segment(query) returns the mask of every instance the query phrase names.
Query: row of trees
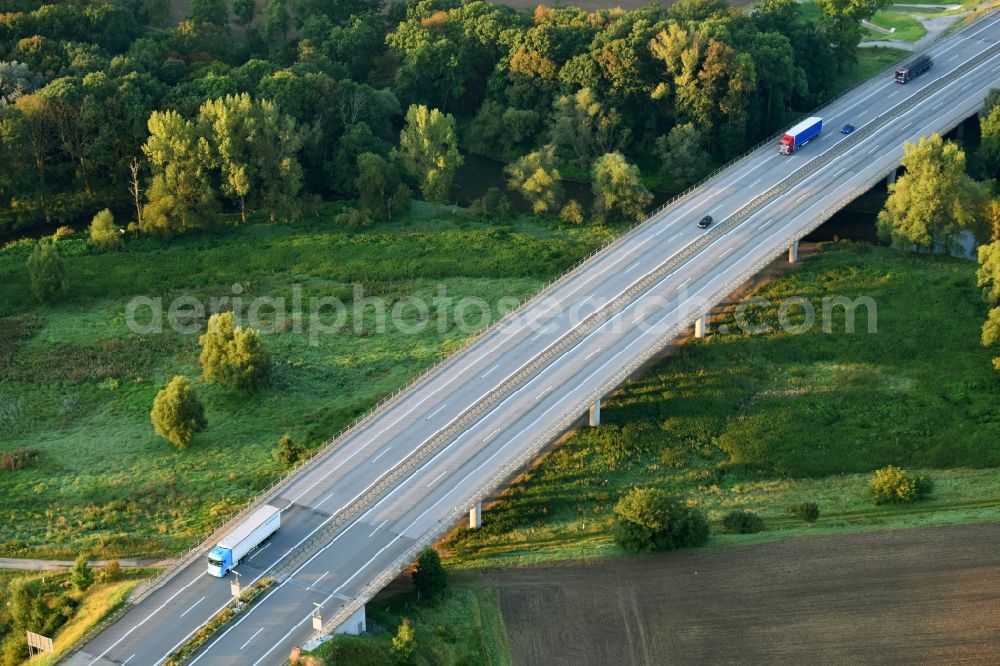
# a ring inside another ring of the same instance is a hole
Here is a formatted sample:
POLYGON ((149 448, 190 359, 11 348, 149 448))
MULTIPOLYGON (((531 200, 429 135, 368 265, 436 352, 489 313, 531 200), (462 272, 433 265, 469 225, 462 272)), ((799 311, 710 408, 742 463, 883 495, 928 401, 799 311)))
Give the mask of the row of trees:
MULTIPOLYGON (((386 159, 394 145, 405 153, 424 199, 443 200, 461 156, 450 148, 442 168, 429 170, 406 133, 395 134, 405 109, 427 109, 425 117, 408 118, 407 126, 432 125, 451 143, 510 160, 550 145, 555 158, 567 168, 589 170, 602 155, 619 152, 632 163, 661 162, 660 183, 675 190, 689 185, 712 166, 784 124, 790 108, 806 109, 829 94, 837 71, 850 63, 858 37, 857 23, 886 1, 823 2, 820 23, 805 21, 795 0, 762 0, 750 12, 730 9, 723 0, 683 0, 666 10, 653 7, 635 11, 538 8, 532 15, 484 2, 445 0, 384 4, 374 0, 270 0, 264 3, 197 0, 182 23, 166 29, 167 0, 75 0, 64 3, 27 2, 0 16, 0 182, 0 226, 75 219, 110 205, 133 205, 147 227, 162 233, 171 226, 198 225, 220 195, 238 211, 257 206, 281 217, 295 194, 358 198, 359 155, 367 153, 386 159)), ((386 175, 379 162, 367 157, 364 169, 386 175)))

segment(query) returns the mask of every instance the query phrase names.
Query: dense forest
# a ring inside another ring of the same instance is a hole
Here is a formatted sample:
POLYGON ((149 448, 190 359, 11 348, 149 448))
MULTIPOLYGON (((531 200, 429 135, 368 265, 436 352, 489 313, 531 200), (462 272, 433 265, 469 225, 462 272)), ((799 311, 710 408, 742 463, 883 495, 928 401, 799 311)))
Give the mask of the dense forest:
POLYGON ((359 165, 366 171, 368 198, 406 199, 405 183, 418 187, 424 198, 445 200, 458 153, 442 174, 421 173, 420 156, 397 147, 405 115, 419 131, 451 136, 466 150, 512 162, 525 155, 556 160, 563 177, 588 178, 599 156, 617 152, 645 171, 645 181, 676 192, 781 127, 790 117, 829 98, 838 72, 850 65, 861 36, 859 21, 885 2, 821 0, 818 21, 807 21, 795 0, 763 0, 748 11, 730 8, 724 0, 681 0, 666 9, 588 11, 540 6, 531 14, 480 1, 430 0, 384 3, 380 0, 193 0, 183 21, 173 21, 169 0, 73 0, 47 4, 38 0, 8 0, 0 17, 0 231, 88 220, 99 210, 110 206, 124 224, 128 216, 143 231, 168 232, 210 224, 213 210, 266 211, 272 220, 293 218, 318 200, 359 198, 359 165))

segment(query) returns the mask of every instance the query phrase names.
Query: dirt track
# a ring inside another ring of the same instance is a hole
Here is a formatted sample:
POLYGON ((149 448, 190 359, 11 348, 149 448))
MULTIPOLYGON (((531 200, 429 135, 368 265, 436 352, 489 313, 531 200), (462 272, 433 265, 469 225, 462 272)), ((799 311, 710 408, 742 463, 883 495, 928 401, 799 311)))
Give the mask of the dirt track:
POLYGON ((745 663, 939 663, 1000 664, 1000 522, 809 538, 750 546, 618 559, 595 563, 497 571, 475 576, 477 583, 497 588, 515 665, 536 665, 745 663))

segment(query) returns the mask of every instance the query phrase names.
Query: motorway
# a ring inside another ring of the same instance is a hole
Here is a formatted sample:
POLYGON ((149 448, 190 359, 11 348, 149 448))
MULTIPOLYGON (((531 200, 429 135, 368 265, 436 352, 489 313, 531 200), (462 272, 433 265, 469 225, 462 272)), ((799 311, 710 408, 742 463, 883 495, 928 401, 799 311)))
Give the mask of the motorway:
MULTIPOLYGON (((291 648, 312 635, 310 614, 319 603, 327 620, 365 601, 421 547, 429 544, 513 470, 580 417, 594 399, 612 390, 635 368, 687 328, 694 319, 900 161, 903 141, 950 128, 977 110, 991 85, 1000 85, 1000 54, 980 55, 1000 42, 999 17, 990 15, 929 49, 936 63, 930 72, 902 86, 885 76, 861 86, 823 109, 824 134, 791 156, 778 156, 776 142, 749 155, 576 269, 486 333, 346 435, 267 501, 283 510, 281 530, 237 567, 244 586, 271 571, 280 581, 253 608, 212 641, 192 663, 246 665, 283 663, 291 648), (936 91, 935 83, 978 56, 982 61, 936 91), (876 125, 878 116, 919 96, 919 103, 876 125), (778 195, 762 202, 758 197, 797 173, 778 195), (696 221, 709 213, 719 222, 709 230, 697 229, 696 221), (838 129, 848 122, 859 128, 854 135, 842 136, 838 129), (752 213, 736 213, 757 198, 752 213)), ((70 664, 124 664, 156 666, 230 600, 229 582, 206 575, 204 552, 71 657, 70 664)))

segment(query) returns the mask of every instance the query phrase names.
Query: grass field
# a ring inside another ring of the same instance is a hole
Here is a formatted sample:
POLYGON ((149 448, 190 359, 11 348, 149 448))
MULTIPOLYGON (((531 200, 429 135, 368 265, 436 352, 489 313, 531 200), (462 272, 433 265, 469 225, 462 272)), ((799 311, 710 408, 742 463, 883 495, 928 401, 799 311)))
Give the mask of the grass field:
POLYGON ((865 32, 867 39, 878 40, 887 40, 911 42, 920 39, 928 32, 918 20, 906 14, 892 11, 879 11, 870 19, 871 23, 885 29, 896 29, 892 34, 884 34, 867 28, 865 32))
POLYGON ((419 602, 412 592, 369 603, 366 608, 368 622, 385 628, 373 636, 337 636, 311 653, 327 664, 350 664, 354 666, 379 666, 393 662, 390 654, 391 640, 403 618, 408 618, 415 633, 416 652, 413 663, 417 666, 458 666, 469 664, 488 666, 510 666, 511 662, 505 629, 495 590, 453 587, 448 590, 443 598, 433 603, 419 602))
POLYGON ((0 254, 0 451, 31 447, 42 453, 37 467, 0 473, 0 555, 72 558, 81 549, 101 557, 177 552, 204 536, 209 528, 283 472, 271 453, 282 433, 314 447, 469 337, 450 322, 443 330, 432 324, 417 334, 375 330, 372 309, 366 309, 358 333, 350 310, 344 329, 310 344, 307 328, 263 336, 275 365, 269 388, 249 398, 204 383, 199 378, 197 334, 134 335, 125 325, 124 309, 132 296, 208 298, 233 294, 232 284, 241 283, 244 297, 289 296, 293 284, 301 285, 305 304, 311 296, 353 297, 352 283, 360 283, 366 296, 381 295, 392 303, 412 295, 434 296, 442 285, 450 297, 477 296, 494 305, 502 297, 525 298, 592 249, 612 232, 591 228, 571 229, 527 221, 492 230, 450 210, 418 206, 409 219, 359 232, 337 231, 327 210, 318 221, 288 226, 258 225, 178 238, 168 244, 144 238, 128 242, 123 252, 103 254, 89 250, 82 240, 60 240, 72 286, 64 303, 43 308, 32 300, 23 268, 27 248, 15 245, 0 254), (174 374, 187 374, 206 406, 209 428, 181 453, 153 434, 148 413, 156 391, 174 374))
MULTIPOLYGON (((1000 519, 1000 382, 979 342, 979 329, 986 312, 975 287, 974 263, 951 258, 916 256, 861 244, 837 243, 758 292, 773 304, 788 296, 805 296, 820 314, 823 296, 870 296, 877 304, 877 333, 867 334, 864 310, 859 310, 858 333, 845 334, 842 314, 833 318, 832 333, 823 333, 818 325, 806 334, 720 334, 686 345, 604 403, 601 428, 578 430, 486 511, 481 531, 457 530, 444 542, 452 566, 488 566, 618 554, 610 536, 611 510, 621 493, 637 484, 659 486, 704 508, 718 533, 722 516, 732 508, 749 508, 763 516, 768 531, 752 536, 719 535, 711 543, 720 544, 872 526, 893 526, 1000 519), (871 471, 888 463, 927 471, 937 484, 932 498, 906 507, 874 507, 865 492, 871 471), (788 506, 814 500, 821 508, 821 521, 811 526, 788 513, 788 506)), ((775 325, 777 305, 757 311, 758 320, 775 325)))

